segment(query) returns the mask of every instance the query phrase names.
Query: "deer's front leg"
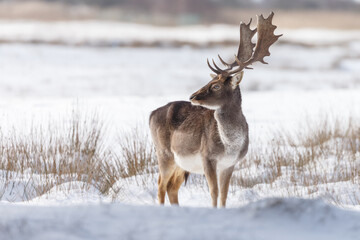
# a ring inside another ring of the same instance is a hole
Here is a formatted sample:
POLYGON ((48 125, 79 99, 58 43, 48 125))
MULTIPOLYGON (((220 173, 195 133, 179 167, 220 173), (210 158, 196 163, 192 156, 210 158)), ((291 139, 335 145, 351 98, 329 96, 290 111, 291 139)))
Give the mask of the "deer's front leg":
POLYGON ((209 188, 212 200, 212 206, 216 208, 217 207, 218 191, 217 175, 216 170, 216 161, 212 160, 213 159, 204 158, 203 163, 204 171, 205 175, 209 188))
POLYGON ((230 181, 234 168, 234 166, 224 169, 222 169, 219 173, 220 194, 220 207, 225 207, 226 205, 226 200, 227 198, 230 181))

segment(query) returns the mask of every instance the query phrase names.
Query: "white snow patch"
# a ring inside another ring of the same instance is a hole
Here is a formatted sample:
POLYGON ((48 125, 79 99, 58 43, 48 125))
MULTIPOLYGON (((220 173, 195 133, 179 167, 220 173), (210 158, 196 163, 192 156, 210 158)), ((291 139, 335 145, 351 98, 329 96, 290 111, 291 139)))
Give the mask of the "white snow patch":
POLYGON ((1 213, 0 217, 1 239, 34 239, 38 240, 53 239, 158 239, 248 239, 259 240, 273 238, 281 240, 290 239, 309 240, 316 239, 343 240, 357 239, 360 233, 360 214, 332 207, 319 200, 287 199, 265 199, 240 208, 227 209, 191 208, 141 206, 133 206, 118 204, 109 204, 54 207, 24 206, 5 204, 0 204, 1 213))

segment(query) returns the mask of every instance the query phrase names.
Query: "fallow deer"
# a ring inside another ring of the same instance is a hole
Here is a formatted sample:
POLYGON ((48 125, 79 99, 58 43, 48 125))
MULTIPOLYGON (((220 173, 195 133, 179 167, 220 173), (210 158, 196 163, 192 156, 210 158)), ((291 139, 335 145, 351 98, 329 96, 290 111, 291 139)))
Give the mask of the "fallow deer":
POLYGON ((171 204, 178 204, 178 190, 190 173, 205 174, 212 200, 213 207, 217 207, 218 193, 220 187, 220 206, 225 207, 230 180, 235 164, 241 160, 247 153, 249 141, 248 132, 248 125, 242 111, 241 102, 242 102, 239 84, 242 79, 244 69, 250 69, 249 65, 258 62, 266 64, 263 57, 270 56, 269 47, 278 40, 281 35, 274 35, 276 26, 272 24, 273 13, 266 19, 261 15, 257 17, 258 24, 256 29, 251 30, 250 26, 251 20, 248 24, 240 23, 240 41, 238 51, 234 62, 228 64, 218 54, 219 60, 228 68, 222 69, 217 66, 213 60, 213 66, 207 61, 209 68, 216 74, 212 74, 212 81, 190 96, 190 102, 182 101, 171 102, 153 111, 150 116, 150 126, 152 138, 156 149, 159 167, 158 192, 158 200, 160 204, 164 204, 166 191, 171 204), (257 44, 252 43, 252 39, 257 31, 257 44))

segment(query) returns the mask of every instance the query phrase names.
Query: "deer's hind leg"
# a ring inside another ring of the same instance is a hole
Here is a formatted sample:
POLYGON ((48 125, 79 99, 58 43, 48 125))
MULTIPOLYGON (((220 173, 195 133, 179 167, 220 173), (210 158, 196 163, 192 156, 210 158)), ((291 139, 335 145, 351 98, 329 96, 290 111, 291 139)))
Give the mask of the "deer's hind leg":
POLYGON ((169 156, 168 154, 157 154, 159 166, 158 190, 158 198, 159 204, 164 204, 165 202, 165 197, 167 189, 167 187, 171 178, 174 173, 176 166, 173 156, 169 156))
POLYGON ((177 205, 179 204, 178 199, 178 191, 182 184, 185 180, 186 171, 177 166, 174 171, 173 174, 170 179, 167 186, 167 191, 170 203, 172 204, 170 205, 177 205))

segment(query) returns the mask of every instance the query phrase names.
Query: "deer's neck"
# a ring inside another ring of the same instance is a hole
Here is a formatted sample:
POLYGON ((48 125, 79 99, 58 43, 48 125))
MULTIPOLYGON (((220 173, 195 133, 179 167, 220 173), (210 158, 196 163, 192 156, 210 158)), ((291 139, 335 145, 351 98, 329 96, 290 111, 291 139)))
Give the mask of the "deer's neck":
POLYGON ((242 112, 241 103, 241 97, 240 90, 236 89, 233 94, 232 99, 224 105, 215 111, 214 116, 217 122, 219 134, 222 141, 226 149, 232 149, 233 147, 238 148, 243 145, 247 144, 248 134, 248 126, 245 117, 242 112))

